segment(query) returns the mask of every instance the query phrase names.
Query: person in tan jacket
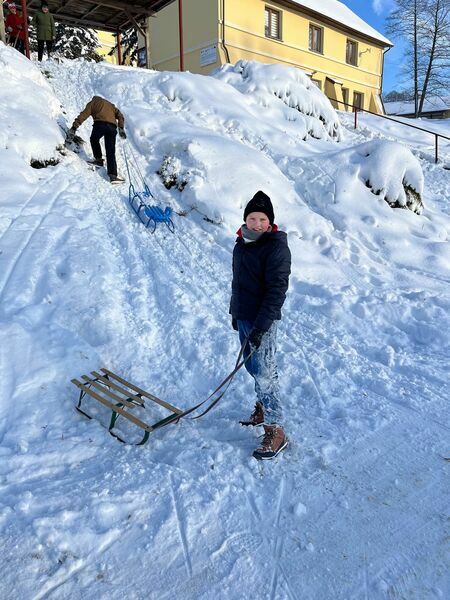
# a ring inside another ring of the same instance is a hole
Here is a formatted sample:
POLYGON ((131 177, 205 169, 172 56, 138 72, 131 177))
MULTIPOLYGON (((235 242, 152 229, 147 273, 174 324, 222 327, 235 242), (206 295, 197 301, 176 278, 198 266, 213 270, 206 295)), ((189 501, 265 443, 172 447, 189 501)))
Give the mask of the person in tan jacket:
POLYGON ((88 162, 97 166, 103 166, 104 163, 99 139, 104 138, 106 154, 107 170, 111 183, 120 183, 125 180, 117 175, 117 168, 115 150, 117 131, 117 127, 121 138, 126 139, 126 134, 124 130, 124 116, 116 106, 107 100, 99 96, 94 96, 84 109, 75 119, 67 135, 66 141, 71 143, 74 139, 75 133, 79 126, 90 117, 94 119, 93 127, 90 139, 94 159, 88 162))

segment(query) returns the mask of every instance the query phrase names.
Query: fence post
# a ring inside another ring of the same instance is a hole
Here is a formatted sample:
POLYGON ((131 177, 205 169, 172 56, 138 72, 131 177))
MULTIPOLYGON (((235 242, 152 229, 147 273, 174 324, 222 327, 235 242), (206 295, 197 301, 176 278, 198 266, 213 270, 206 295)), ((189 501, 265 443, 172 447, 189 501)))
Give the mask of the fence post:
POLYGON ((354 122, 354 128, 357 129, 357 117, 358 109, 355 105, 354 110, 355 115, 354 122))
POLYGON ((439 158, 438 157, 438 138, 439 138, 438 134, 435 134, 435 163, 438 163, 439 158))

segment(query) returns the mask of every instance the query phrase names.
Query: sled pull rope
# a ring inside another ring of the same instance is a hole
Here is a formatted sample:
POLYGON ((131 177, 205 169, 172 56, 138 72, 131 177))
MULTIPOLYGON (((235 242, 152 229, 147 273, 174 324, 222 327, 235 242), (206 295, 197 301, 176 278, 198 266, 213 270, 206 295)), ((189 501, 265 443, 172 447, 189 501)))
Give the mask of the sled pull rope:
POLYGON ((132 159, 137 172, 141 180, 144 187, 145 192, 145 195, 150 196, 154 199, 156 199, 155 198, 150 189, 144 178, 144 177, 140 169, 139 164, 137 160, 133 150, 130 144, 129 143, 129 147, 132 159))
POLYGON ((223 398, 231 383, 237 373, 244 365, 253 353, 255 350, 250 350, 249 354, 244 359, 243 357, 245 349, 248 343, 248 338, 246 338, 243 343, 240 350, 233 370, 227 376, 207 398, 194 406, 177 415, 173 415, 169 417, 164 424, 164 426, 185 417, 198 409, 209 401, 211 401, 210 405, 200 414, 194 417, 191 417, 192 420, 199 419, 205 415, 223 398), (220 394, 215 399, 211 400, 220 390, 222 390, 220 394))

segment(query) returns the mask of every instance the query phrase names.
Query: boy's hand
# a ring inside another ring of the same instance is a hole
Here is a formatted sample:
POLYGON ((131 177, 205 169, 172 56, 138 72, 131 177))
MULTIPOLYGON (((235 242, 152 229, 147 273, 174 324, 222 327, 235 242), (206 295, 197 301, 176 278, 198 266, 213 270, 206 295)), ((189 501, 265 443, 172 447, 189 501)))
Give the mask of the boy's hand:
POLYGON ((122 139, 126 139, 127 137, 125 130, 123 128, 119 128, 119 135, 122 139))
POLYGON ((232 319, 232 328, 236 331, 238 331, 238 327, 237 320, 233 318, 232 319))
POLYGON ((248 340, 251 347, 256 350, 260 347, 262 340, 263 337, 266 332, 261 330, 257 328, 253 328, 249 335, 249 336, 248 340))

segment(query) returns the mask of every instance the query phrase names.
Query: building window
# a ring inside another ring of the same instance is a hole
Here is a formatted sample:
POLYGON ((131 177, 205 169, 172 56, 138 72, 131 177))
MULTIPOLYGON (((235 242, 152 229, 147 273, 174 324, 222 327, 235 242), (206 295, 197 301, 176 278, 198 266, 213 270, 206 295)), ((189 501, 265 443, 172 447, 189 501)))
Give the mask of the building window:
POLYGON ((363 109, 364 107, 364 94, 358 92, 354 92, 353 99, 353 106, 359 109, 363 109))
POLYGON ((347 88, 342 87, 343 100, 344 104, 344 110, 346 110, 348 109, 349 99, 349 89, 347 88))
POLYGON ((346 53, 346 61, 347 63, 352 65, 357 66, 358 62, 358 43, 352 40, 348 39, 347 38, 346 53))
POLYGON ((321 91, 322 89, 322 82, 319 80, 315 79, 311 79, 312 83, 317 86, 321 91))
POLYGON ((323 54, 323 28, 310 24, 309 29, 309 50, 319 53, 323 54))
POLYGON ((268 7, 265 7, 265 36, 271 38, 281 40, 281 12, 268 7))

